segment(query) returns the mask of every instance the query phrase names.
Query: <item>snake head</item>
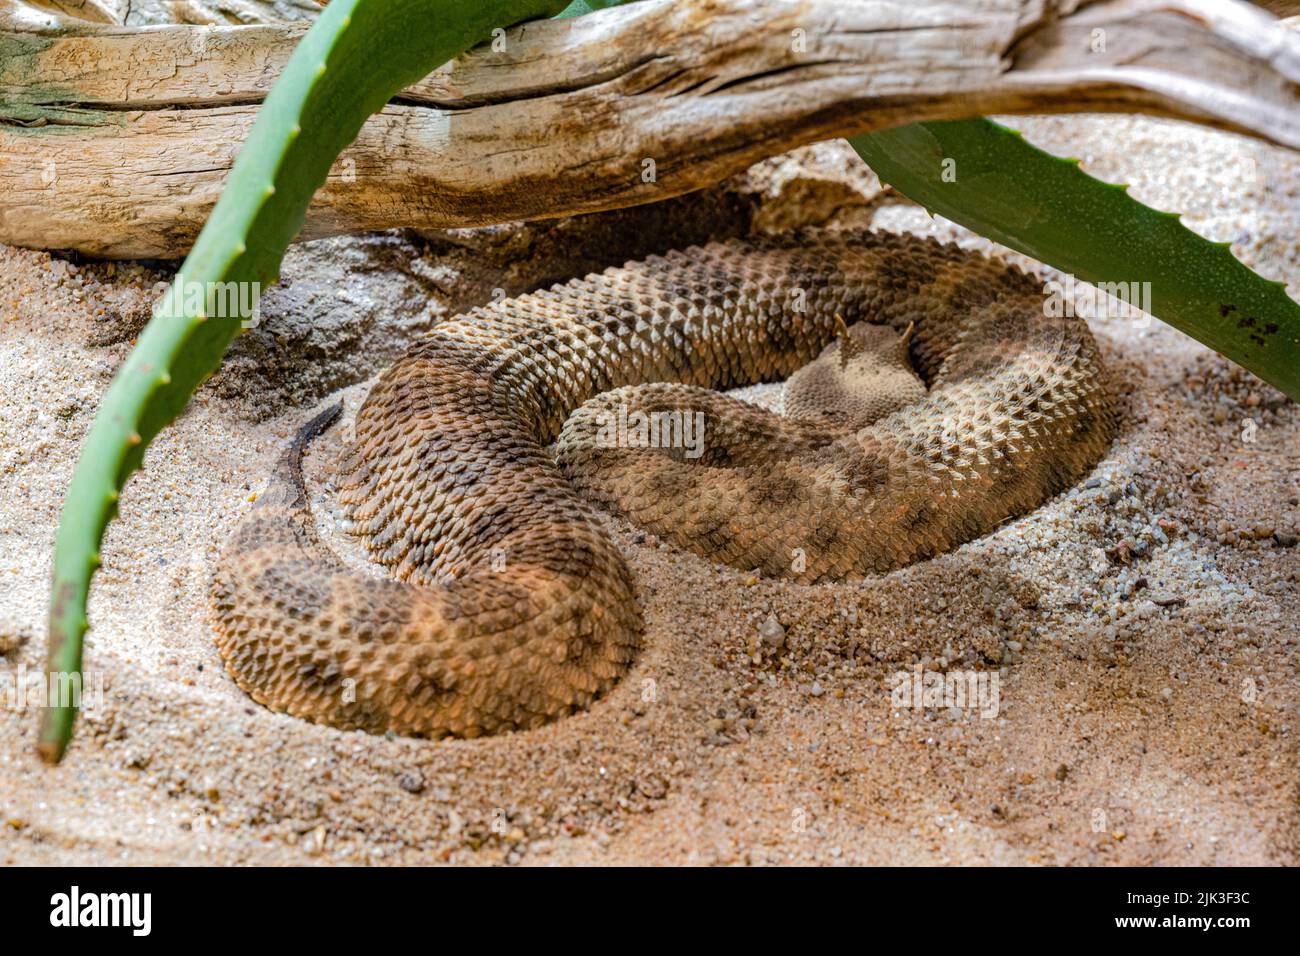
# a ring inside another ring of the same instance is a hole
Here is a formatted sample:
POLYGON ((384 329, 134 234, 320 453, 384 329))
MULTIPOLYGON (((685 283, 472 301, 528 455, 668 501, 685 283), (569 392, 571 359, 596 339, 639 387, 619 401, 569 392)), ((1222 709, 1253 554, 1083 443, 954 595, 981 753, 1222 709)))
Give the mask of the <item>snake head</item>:
POLYGON ((850 327, 839 313, 834 316, 839 366, 841 372, 847 371, 850 363, 865 354, 872 365, 883 361, 901 368, 910 368, 909 350, 916 324, 910 323, 900 336, 891 326, 859 322, 850 327))

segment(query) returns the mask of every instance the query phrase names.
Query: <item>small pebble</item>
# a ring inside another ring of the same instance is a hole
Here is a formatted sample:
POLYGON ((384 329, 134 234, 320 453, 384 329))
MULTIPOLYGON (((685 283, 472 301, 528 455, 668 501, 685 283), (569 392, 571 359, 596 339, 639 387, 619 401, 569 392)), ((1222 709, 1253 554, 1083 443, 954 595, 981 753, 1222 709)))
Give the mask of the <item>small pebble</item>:
POLYGON ((26 627, 0 624, 0 656, 8 656, 19 650, 31 639, 32 633, 31 629, 26 627))
POLYGON ((786 630, 774 614, 769 614, 759 628, 759 634, 765 646, 772 650, 781 650, 786 644, 786 630))

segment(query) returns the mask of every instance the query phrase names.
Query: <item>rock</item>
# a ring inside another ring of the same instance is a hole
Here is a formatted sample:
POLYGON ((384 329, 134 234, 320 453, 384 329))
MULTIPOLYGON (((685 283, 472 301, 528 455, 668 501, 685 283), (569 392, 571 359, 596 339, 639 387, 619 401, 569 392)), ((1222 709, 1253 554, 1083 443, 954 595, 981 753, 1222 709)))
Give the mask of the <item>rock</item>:
POLYGON ((310 856, 318 856, 323 852, 327 835, 326 829, 324 825, 320 825, 310 832, 302 845, 303 851, 310 856))
POLYGON ((421 772, 413 770, 402 773, 398 781, 400 787, 404 790, 410 793, 417 794, 421 793, 425 787, 425 782, 421 772))
POLYGON ((29 642, 32 636, 32 629, 21 625, 12 625, 5 622, 0 622, 0 656, 9 657, 29 642))
POLYGON ((1274 530, 1273 537, 1278 546, 1286 548, 1294 547, 1300 540, 1294 531, 1280 530, 1274 530))
POLYGON ((1023 609, 1036 609, 1039 605, 1041 597, 1040 587, 1031 580, 1023 578, 1012 581, 1011 588, 1013 596, 1023 609))
POLYGON ((669 789, 669 784, 663 777, 656 774, 652 774, 636 782, 639 793, 652 800, 661 800, 665 798, 669 789))
POLYGON ((1166 593, 1156 593, 1151 596, 1151 601, 1156 605, 1162 607, 1174 607, 1181 606, 1186 604, 1186 599, 1182 596, 1164 592, 1166 593))
POLYGON ((134 751, 128 755, 125 761, 125 765, 130 769, 141 770, 147 769, 152 760, 152 754, 146 751, 134 751))
POLYGON ((759 626, 759 634, 765 647, 771 650, 780 650, 784 648, 786 641, 786 631, 784 627, 774 614, 769 614, 765 621, 759 626))

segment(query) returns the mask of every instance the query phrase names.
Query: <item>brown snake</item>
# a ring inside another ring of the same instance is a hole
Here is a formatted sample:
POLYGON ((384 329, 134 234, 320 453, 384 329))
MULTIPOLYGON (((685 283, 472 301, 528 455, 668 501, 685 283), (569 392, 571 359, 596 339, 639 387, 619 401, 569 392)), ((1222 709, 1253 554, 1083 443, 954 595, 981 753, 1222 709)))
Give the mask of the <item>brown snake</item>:
POLYGON ((213 592, 220 652, 239 686, 267 707, 343 728, 468 737, 530 727, 587 706, 626 673, 640 644, 641 620, 629 566, 602 526, 605 506, 711 560, 813 583, 888 571, 967 542, 1066 488, 1098 462, 1115 425, 1096 343, 1082 319, 1045 316, 1040 282, 1011 267, 931 240, 884 233, 806 233, 771 239, 693 247, 480 308, 439 325, 378 379, 355 420, 355 441, 338 468, 339 496, 388 579, 345 567, 318 539, 299 472, 301 447, 330 415, 315 420, 285 454, 253 511, 239 524, 216 571, 213 592), (704 414, 699 453, 609 439, 609 423, 628 411, 704 414), (790 377, 785 418, 712 391, 790 377))

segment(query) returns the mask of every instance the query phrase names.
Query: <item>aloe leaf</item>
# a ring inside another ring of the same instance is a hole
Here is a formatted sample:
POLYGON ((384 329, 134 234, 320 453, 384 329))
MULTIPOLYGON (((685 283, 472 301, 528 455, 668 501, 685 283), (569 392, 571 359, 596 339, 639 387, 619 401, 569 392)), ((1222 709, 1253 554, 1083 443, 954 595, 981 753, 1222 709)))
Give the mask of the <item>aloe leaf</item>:
MULTIPOLYGON (((301 227, 308 204, 337 156, 356 136, 363 122, 398 92, 489 35, 493 29, 556 13, 564 4, 555 0, 333 0, 303 37, 265 101, 234 166, 221 198, 172 284, 181 294, 165 296, 105 395, 69 486, 56 541, 49 621, 48 671, 80 675, 89 583, 100 562, 98 547, 127 478, 141 465, 148 442, 183 410, 193 392, 216 368, 242 323, 240 314, 211 314, 205 295, 192 297, 189 290, 219 287, 262 290, 275 281, 283 253, 301 227)), ((69 742, 76 713, 73 700, 43 710, 38 751, 49 762, 59 761, 69 742)))
POLYGON ((983 118, 912 124, 851 138, 849 142, 881 179, 930 211, 1091 284, 1149 283, 1149 311, 1300 401, 1300 306, 1288 296, 1283 283, 1260 277, 1237 259, 1226 242, 1211 242, 1184 226, 1176 213, 1157 211, 1128 196, 1127 186, 1104 183, 1080 170, 1077 160, 1061 159, 1031 145, 1017 132, 983 118))
POLYGON ((630 2, 635 2, 635 0, 574 0, 556 17, 559 19, 579 17, 598 10, 623 5, 630 2))

